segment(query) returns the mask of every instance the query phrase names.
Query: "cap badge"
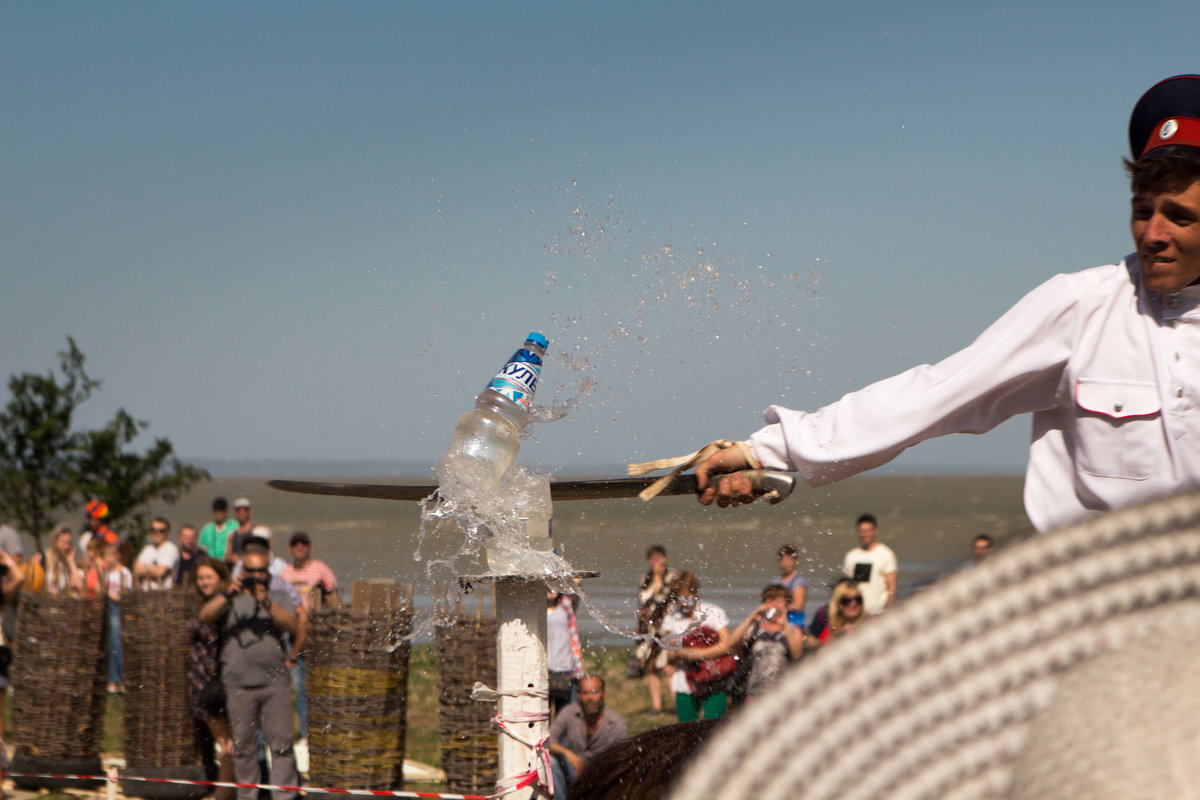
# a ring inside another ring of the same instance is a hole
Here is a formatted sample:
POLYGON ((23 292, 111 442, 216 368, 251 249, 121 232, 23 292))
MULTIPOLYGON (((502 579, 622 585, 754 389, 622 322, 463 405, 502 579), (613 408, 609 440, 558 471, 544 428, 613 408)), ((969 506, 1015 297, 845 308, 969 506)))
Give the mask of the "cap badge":
POLYGON ((1174 119, 1168 119, 1160 127, 1158 135, 1161 140, 1169 140, 1178 130, 1178 122, 1174 119))

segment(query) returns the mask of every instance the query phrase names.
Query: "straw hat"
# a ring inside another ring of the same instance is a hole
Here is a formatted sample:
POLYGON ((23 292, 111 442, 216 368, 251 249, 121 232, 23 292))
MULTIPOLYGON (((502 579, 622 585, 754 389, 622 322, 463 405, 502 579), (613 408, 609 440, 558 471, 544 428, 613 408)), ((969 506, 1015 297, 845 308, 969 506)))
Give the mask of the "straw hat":
POLYGON ((985 798, 1151 798, 1200 796, 1200 760, 1194 756, 1200 725, 1200 679, 1194 666, 1200 656, 1200 495, 1185 495, 1105 516, 1012 546, 964 573, 950 577, 798 665, 765 700, 747 707, 710 741, 686 771, 671 797, 849 799, 858 798, 981 800, 985 798))

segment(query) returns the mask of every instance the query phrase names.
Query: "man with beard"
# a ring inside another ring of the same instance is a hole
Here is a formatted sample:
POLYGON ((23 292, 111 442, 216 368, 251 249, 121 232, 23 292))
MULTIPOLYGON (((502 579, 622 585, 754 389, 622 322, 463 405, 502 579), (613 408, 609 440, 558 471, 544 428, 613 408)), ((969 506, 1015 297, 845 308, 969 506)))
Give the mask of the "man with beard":
POLYGON ((569 785, 592 757, 626 737, 626 724, 620 715, 605 707, 606 687, 603 678, 597 675, 586 675, 579 682, 578 701, 565 706, 552 723, 549 733, 549 748, 553 775, 555 800, 567 798, 569 785))

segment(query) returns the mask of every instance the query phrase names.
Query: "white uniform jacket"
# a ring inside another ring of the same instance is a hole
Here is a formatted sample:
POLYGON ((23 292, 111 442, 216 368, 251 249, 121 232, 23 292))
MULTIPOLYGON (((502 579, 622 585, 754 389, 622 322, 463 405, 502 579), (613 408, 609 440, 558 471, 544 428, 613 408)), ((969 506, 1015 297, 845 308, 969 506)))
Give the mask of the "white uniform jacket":
POLYGON ((1026 296, 966 348, 935 365, 922 365, 852 393, 813 413, 772 406, 764 414, 768 425, 749 437, 755 453, 766 467, 799 471, 812 486, 828 484, 886 463, 913 444, 952 432, 983 433, 1018 413, 1033 413, 1032 437, 1024 496, 1027 513, 1036 529, 1046 531, 1097 512, 1140 502, 1200 482, 1200 420, 1195 407, 1200 385, 1200 286, 1167 297, 1143 290, 1136 256, 1130 255, 1120 263, 1053 277, 1026 296))

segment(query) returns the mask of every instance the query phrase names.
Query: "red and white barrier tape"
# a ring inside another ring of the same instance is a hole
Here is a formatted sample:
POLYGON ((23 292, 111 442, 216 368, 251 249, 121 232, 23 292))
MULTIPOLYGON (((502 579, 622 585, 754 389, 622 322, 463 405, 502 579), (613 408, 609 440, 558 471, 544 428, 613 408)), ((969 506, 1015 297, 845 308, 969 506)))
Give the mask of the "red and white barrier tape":
MULTIPOLYGON (((252 788, 270 790, 364 796, 414 798, 440 798, 444 800, 493 800, 500 795, 479 795, 400 791, 396 790, 366 790, 261 784, 249 784, 226 782, 144 777, 120 774, 114 779, 118 780, 183 785, 205 786, 219 788, 252 788)), ((96 782, 106 782, 113 779, 106 775, 85 775, 24 773, 4 771, 2 777, 39 779, 70 780, 96 782)))
POLYGON ((518 711, 503 717, 497 715, 492 718, 492 722, 506 735, 533 750, 536 763, 534 768, 526 772, 500 779, 496 784, 497 796, 507 794, 538 782, 550 798, 554 796, 553 774, 551 768, 548 747, 549 735, 537 741, 525 739, 514 732, 509 726, 509 722, 525 723, 549 720, 549 711, 518 711))

